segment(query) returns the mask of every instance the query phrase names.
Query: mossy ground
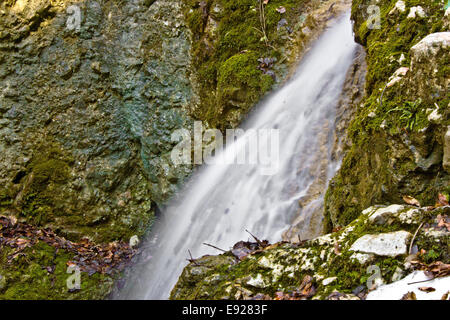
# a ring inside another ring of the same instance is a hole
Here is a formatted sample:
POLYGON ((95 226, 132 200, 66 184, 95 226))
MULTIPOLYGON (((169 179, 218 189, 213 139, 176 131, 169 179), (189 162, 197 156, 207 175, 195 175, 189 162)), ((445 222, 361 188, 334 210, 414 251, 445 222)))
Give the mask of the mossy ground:
POLYGON ((67 285, 67 281, 73 274, 67 272, 68 268, 67 263, 73 258, 74 254, 63 250, 59 250, 41 241, 30 247, 28 247, 18 253, 13 255, 16 251, 8 246, 3 246, 0 251, 0 274, 6 281, 4 285, 0 290, 0 299, 11 300, 39 300, 43 299, 47 300, 84 299, 103 299, 111 290, 113 283, 113 277, 96 273, 91 275, 81 271, 81 289, 71 292, 67 285), (13 256, 10 262, 7 260, 13 256))

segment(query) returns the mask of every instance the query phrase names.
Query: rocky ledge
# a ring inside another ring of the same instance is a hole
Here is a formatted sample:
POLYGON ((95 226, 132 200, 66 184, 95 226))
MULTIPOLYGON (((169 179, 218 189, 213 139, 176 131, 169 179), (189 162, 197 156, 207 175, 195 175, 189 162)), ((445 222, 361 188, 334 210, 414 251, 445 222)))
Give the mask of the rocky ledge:
POLYGON ((407 205, 373 206, 363 211, 359 217, 344 228, 314 239, 295 244, 284 242, 271 245, 259 240, 255 243, 241 242, 235 245, 231 251, 217 256, 206 256, 192 260, 184 270, 171 295, 171 299, 366 299, 379 298, 381 292, 383 298, 403 299, 426 298, 448 298, 450 265, 443 262, 449 261, 450 229, 450 206, 444 201, 445 206, 423 208, 407 205), (405 282, 418 282, 407 286, 405 282))

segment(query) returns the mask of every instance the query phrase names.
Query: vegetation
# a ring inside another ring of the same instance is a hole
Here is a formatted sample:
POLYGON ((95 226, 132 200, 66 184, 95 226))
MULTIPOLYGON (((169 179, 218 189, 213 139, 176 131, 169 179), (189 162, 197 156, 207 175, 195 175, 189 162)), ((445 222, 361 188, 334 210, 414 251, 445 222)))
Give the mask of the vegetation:
POLYGON ((242 118, 248 111, 272 86, 275 82, 274 77, 258 69, 260 58, 270 58, 279 63, 285 59, 283 48, 289 40, 289 35, 298 28, 302 11, 305 9, 305 1, 283 0, 274 0, 265 4, 261 1, 249 0, 236 1, 228 0, 210 0, 204 1, 184 0, 186 20, 193 34, 193 41, 192 53, 194 68, 200 83, 199 93, 201 101, 194 111, 194 117, 208 122, 210 126, 222 129, 237 125, 242 118), (282 14, 276 10, 281 7, 286 11, 282 14), (285 24, 279 23, 285 18, 285 24))
MULTIPOLYGON (((443 1, 434 0, 426 3, 416 0, 405 0, 406 8, 405 12, 392 12, 397 1, 391 0, 379 1, 381 28, 369 29, 367 23, 367 8, 371 3, 365 0, 353 0, 352 5, 352 16, 356 40, 366 48, 368 69, 366 77, 366 96, 361 105, 355 107, 356 113, 348 129, 348 134, 352 144, 337 175, 332 181, 325 200, 327 227, 328 231, 337 226, 347 224, 358 216, 362 209, 374 204, 400 203, 404 194, 414 196, 423 204, 433 205, 437 194, 448 187, 449 175, 442 168, 442 138, 447 127, 450 123, 449 97, 441 87, 446 82, 444 74, 447 64, 448 55, 442 55, 432 66, 438 71, 432 74, 433 83, 428 75, 417 75, 411 79, 413 70, 409 70, 404 80, 387 87, 391 77, 398 68, 411 66, 411 53, 410 49, 429 34, 444 31, 443 18, 445 11, 443 1), (427 15, 423 17, 407 18, 411 6, 423 6, 427 15), (441 123, 431 123, 427 118, 430 110, 437 108, 442 117, 441 123)), ((420 68, 433 68, 429 65, 420 68)))

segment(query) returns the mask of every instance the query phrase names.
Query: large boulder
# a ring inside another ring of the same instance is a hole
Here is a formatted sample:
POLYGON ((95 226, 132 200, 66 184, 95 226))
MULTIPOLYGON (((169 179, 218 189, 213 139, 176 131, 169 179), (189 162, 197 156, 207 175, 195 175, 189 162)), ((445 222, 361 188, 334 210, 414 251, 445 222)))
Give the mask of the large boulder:
POLYGON ((188 106, 193 97, 190 80, 190 33, 184 22, 180 0, 158 1, 150 5, 140 1, 127 2, 119 7, 112 1, 83 1, 74 5, 67 1, 20 0, 1 3, 0 32, 1 43, 0 58, 0 130, 2 138, 0 142, 0 212, 15 214, 37 225, 53 227, 69 238, 75 240, 85 236, 101 242, 122 239, 126 241, 134 234, 143 235, 153 217, 155 205, 164 203, 189 173, 190 166, 175 167, 169 158, 174 144, 169 140, 173 130, 190 126, 191 119, 188 114, 188 106))

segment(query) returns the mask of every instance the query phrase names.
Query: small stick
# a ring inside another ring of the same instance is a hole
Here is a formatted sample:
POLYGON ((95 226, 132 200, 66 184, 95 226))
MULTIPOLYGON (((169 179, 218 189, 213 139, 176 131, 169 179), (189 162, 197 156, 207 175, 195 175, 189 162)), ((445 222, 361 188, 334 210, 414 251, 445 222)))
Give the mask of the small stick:
POLYGON ((432 279, 425 280, 414 282, 408 283, 408 285, 420 283, 427 282, 434 280, 436 278, 430 278, 432 279))
POLYGON ((217 247, 213 245, 206 243, 202 243, 205 245, 213 248, 223 252, 226 253, 227 251, 217 247))
POLYGON ((187 259, 187 260, 197 266, 199 265, 196 261, 192 256, 191 252, 188 248, 188 252, 190 256, 190 259, 187 259))
POLYGON ((415 239, 418 233, 418 232, 424 223, 425 222, 422 222, 417 229, 411 241, 409 248, 409 254, 411 254, 412 247, 415 239))
POLYGON ((245 231, 248 233, 255 239, 259 246, 264 247, 263 243, 255 236, 250 232, 246 229, 245 231))

